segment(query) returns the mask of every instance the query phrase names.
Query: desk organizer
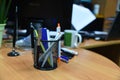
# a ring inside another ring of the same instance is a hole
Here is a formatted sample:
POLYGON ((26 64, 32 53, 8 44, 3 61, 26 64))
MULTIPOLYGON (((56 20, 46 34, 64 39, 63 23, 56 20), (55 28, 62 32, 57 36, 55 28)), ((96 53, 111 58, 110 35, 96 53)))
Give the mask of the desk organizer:
POLYGON ((57 68, 58 53, 58 49, 59 43, 58 45, 59 40, 51 40, 47 41, 40 41, 39 43, 41 44, 39 45, 37 40, 35 43, 35 46, 33 51, 34 59, 34 66, 36 69, 45 70, 52 70, 57 68))

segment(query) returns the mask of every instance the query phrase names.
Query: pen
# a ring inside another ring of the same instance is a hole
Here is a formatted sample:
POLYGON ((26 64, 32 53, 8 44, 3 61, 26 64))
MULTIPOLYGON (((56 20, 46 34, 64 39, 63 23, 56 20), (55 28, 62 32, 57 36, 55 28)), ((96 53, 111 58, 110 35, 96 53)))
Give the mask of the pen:
POLYGON ((61 48, 62 51, 65 52, 76 55, 78 55, 78 52, 65 48, 61 48))
MULTIPOLYGON (((61 41, 59 39, 58 44, 58 60, 60 58, 61 54, 61 41)), ((61 27, 59 22, 57 25, 57 26, 56 30, 57 34, 55 38, 59 35, 61 34, 61 27)))
MULTIPOLYGON (((43 54, 39 57, 39 62, 41 62, 42 59, 45 57, 46 59, 44 59, 44 60, 41 67, 44 67, 46 61, 48 57, 50 54, 49 52, 53 47, 55 45, 55 42, 52 42, 49 48, 47 49, 44 54, 43 54), (47 55, 47 56, 46 55, 47 55), (45 56, 46 56, 46 57, 45 56)), ((60 39, 63 34, 58 35, 58 37, 55 40, 57 40, 60 39)))
MULTIPOLYGON (((48 61, 52 68, 54 66, 53 57, 52 50, 49 51, 50 54, 48 60, 48 61)), ((49 42, 50 38, 49 30, 47 28, 47 34, 48 44, 48 48, 49 48, 51 43, 50 40, 49 42)))
POLYGON ((40 35, 41 29, 36 30, 34 27, 34 32, 36 37, 36 41, 33 43, 35 43, 34 46, 35 50, 34 51, 34 62, 35 64, 33 65, 37 66, 39 62, 38 63, 39 56, 40 54, 38 53, 45 52, 45 49, 41 41, 40 40, 41 35, 40 37, 40 35), (38 33, 39 33, 39 34, 38 35, 38 33))
MULTIPOLYGON (((50 52, 48 53, 47 53, 42 63, 41 67, 45 67, 44 66, 46 62, 49 58, 48 57, 50 56, 51 52, 50 52)), ((53 65, 52 66, 53 68, 53 65)))
POLYGON ((60 59, 60 60, 65 62, 68 63, 69 62, 69 58, 65 56, 61 56, 60 59))
POLYGON ((68 60, 70 59, 66 56, 61 55, 61 58, 63 58, 67 60, 68 60))

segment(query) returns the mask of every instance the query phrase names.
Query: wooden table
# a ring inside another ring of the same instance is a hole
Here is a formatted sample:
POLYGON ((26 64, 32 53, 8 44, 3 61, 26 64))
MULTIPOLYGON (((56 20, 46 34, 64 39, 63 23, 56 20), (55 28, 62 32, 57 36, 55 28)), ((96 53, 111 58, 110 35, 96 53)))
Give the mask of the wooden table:
POLYGON ((69 63, 60 62, 58 63, 58 67, 56 69, 48 71, 44 71, 36 69, 33 66, 33 62, 32 53, 33 52, 29 51, 18 50, 18 53, 19 51, 21 55, 16 57, 11 57, 7 56, 7 53, 11 51, 11 48, 7 47, 4 47, 0 49, 0 80, 120 80, 120 67, 118 67, 115 63, 108 59, 103 56, 100 55, 94 52, 80 48, 75 50, 79 52, 79 54, 78 56, 74 56, 69 62, 69 63))
POLYGON ((83 43, 78 46, 78 48, 82 48, 93 51, 104 56, 108 58, 114 62, 119 66, 120 66, 120 40, 105 41, 96 41, 92 39, 88 39, 90 40, 85 40, 83 43))

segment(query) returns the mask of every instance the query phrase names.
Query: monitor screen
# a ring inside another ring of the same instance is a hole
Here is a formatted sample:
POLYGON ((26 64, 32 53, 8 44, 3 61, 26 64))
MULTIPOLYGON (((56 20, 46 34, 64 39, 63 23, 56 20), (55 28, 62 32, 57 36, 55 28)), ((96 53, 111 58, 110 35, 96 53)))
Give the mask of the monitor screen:
POLYGON ((115 20, 114 20, 112 25, 110 29, 106 38, 106 40, 119 40, 120 38, 120 12, 118 12, 115 18, 115 20))
POLYGON ((60 22, 62 30, 63 31, 65 29, 70 29, 71 27, 71 18, 72 6, 73 0, 19 0, 18 4, 19 12, 19 18, 20 24, 26 25, 25 24, 25 22, 29 23, 30 19, 32 21, 34 19, 43 20, 43 22, 44 26, 51 30, 55 30, 57 25, 57 22, 60 22))
POLYGON ((79 1, 88 2, 92 2, 92 0, 81 0, 79 1))

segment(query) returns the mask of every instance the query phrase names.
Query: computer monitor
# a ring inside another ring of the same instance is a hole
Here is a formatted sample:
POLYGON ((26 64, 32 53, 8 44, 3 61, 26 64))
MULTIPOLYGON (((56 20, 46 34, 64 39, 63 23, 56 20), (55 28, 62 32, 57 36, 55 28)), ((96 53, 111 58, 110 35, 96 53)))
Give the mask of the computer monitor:
POLYGON ((71 27, 71 20, 72 6, 73 0, 21 0, 17 1, 19 2, 18 6, 19 10, 19 18, 20 24, 23 24, 23 27, 26 23, 26 22, 28 23, 33 20, 35 19, 36 20, 43 20, 43 22, 44 26, 48 28, 50 30, 56 30, 57 22, 60 22, 62 30, 63 31, 65 29, 70 29, 71 27))
POLYGON ((116 15, 115 20, 114 20, 112 25, 110 29, 106 38, 106 40, 119 40, 120 38, 120 13, 119 11, 116 15))
POLYGON ((101 18, 97 18, 89 24, 82 29, 80 30, 83 31, 91 32, 98 31, 103 31, 104 22, 104 18, 100 17, 101 18))

